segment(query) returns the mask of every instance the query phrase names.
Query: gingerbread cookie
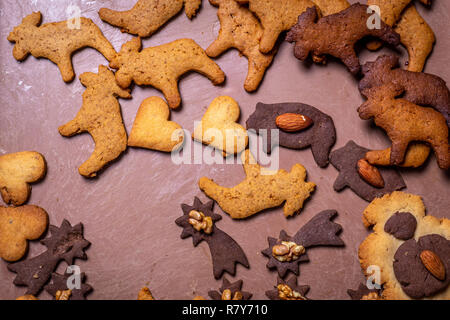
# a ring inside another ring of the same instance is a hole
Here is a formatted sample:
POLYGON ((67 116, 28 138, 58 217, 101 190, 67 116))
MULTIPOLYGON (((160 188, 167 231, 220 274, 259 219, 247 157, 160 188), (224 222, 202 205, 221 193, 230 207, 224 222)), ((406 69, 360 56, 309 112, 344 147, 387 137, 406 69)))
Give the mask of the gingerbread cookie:
POLYGON ((401 89, 391 94, 390 90, 396 88, 390 88, 380 87, 376 89, 372 89, 367 101, 358 108, 358 112, 361 119, 367 120, 373 118, 376 125, 384 129, 392 142, 390 158, 390 163, 394 165, 400 164, 404 161, 406 152, 410 142, 415 141, 421 141, 429 143, 435 152, 439 168, 447 170, 450 166, 450 157, 448 139, 448 129, 446 121, 443 115, 439 112, 431 108, 427 108, 419 106, 404 99, 400 99, 392 98, 401 94, 401 89))
MULTIPOLYGON (((405 160, 398 166, 403 167, 411 167, 416 168, 422 166, 425 162, 429 156, 430 152, 430 148, 426 145, 419 143, 412 142, 409 146, 407 150, 405 156, 405 160)), ((391 165, 390 159, 391 157, 391 148, 388 148, 384 150, 376 150, 370 151, 366 153, 365 158, 370 164, 374 165, 387 166, 391 165)))
POLYGON ((425 298, 450 300, 450 220, 445 218, 439 219, 432 216, 426 216, 424 204, 419 196, 400 192, 395 192, 379 199, 375 199, 365 210, 363 214, 363 221, 366 227, 373 227, 373 232, 362 243, 359 248, 359 258, 363 272, 370 266, 380 266, 380 284, 384 289, 381 294, 384 299, 418 299, 425 298))
POLYGON ((264 141, 263 145, 264 151, 270 153, 274 147, 271 140, 271 130, 280 129, 277 125, 276 120, 281 116, 287 114, 296 114, 308 117, 312 122, 311 126, 295 131, 279 130, 279 145, 285 147, 295 149, 301 149, 310 147, 316 162, 320 167, 326 167, 329 162, 329 154, 336 140, 336 132, 333 120, 330 116, 311 106, 299 103, 287 103, 269 104, 257 103, 255 112, 246 121, 247 129, 254 129, 257 133, 261 135, 263 130, 267 130, 267 136, 263 135, 264 141))
POLYGON ((29 198, 31 191, 30 183, 33 183, 43 179, 46 173, 46 165, 45 158, 38 152, 27 151, 23 152, 13 153, 0 156, 0 192, 5 203, 19 206, 25 203, 29 198))
POLYGON ((399 58, 395 55, 392 54, 379 56, 375 61, 366 63, 362 69, 363 77, 359 84, 359 90, 365 97, 369 97, 372 91, 378 87, 387 87, 390 89, 385 91, 385 95, 388 93, 398 93, 404 99, 418 105, 426 106, 430 106, 441 112, 447 121, 447 124, 450 128, 450 92, 444 80, 437 76, 430 74, 418 72, 412 72, 398 68, 399 58))
POLYGON ((123 123, 120 106, 116 97, 127 98, 131 98, 129 91, 121 89, 116 83, 114 75, 107 67, 100 65, 98 70, 98 74, 92 73, 85 73, 80 76, 80 81, 87 88, 83 94, 83 105, 75 118, 66 124, 58 128, 60 134, 66 137, 70 137, 87 131, 92 137, 96 145, 94 151, 88 160, 79 167, 79 173, 87 178, 95 177, 102 168, 119 157, 122 152, 126 150, 127 144, 127 134, 123 123))
POLYGON ((192 135, 193 139, 199 141, 216 149, 221 150, 224 156, 232 155, 241 153, 248 145, 248 136, 245 128, 238 124, 237 122, 240 116, 240 109, 238 104, 233 98, 226 96, 221 96, 214 99, 211 103, 198 126, 194 130, 192 135))
POLYGON ((298 285, 296 277, 292 276, 286 281, 278 277, 277 280, 277 285, 274 290, 266 291, 266 296, 271 300, 309 300, 306 295, 310 289, 310 287, 306 285, 298 285))
POLYGON ((404 11, 397 25, 394 30, 400 35, 400 41, 406 48, 408 52, 409 58, 407 66, 407 71, 418 72, 422 72, 424 68, 425 63, 433 48, 433 46, 436 40, 433 30, 419 14, 415 6, 411 3, 404 11))
POLYGON ((376 197, 380 197, 385 194, 393 191, 402 189, 406 187, 405 183, 398 171, 393 168, 379 168, 379 171, 384 181, 384 188, 378 188, 372 185, 363 178, 358 171, 357 164, 360 159, 364 159, 365 155, 369 150, 358 145, 353 141, 349 141, 345 146, 332 152, 330 156, 330 161, 335 168, 340 172, 333 186, 334 190, 338 192, 349 186, 359 197, 370 202, 376 197))
POLYGON ((350 6, 349 2, 346 0, 312 0, 319 9, 322 16, 326 16, 337 13, 346 9, 350 6))
POLYGON ((283 210, 286 217, 291 216, 300 211, 303 206, 304 201, 309 198, 316 185, 311 182, 306 182, 306 169, 300 164, 295 164, 289 173, 282 169, 275 172, 269 172, 259 165, 256 162, 248 149, 241 156, 242 161, 246 177, 239 185, 231 188, 223 187, 217 184, 212 180, 204 177, 199 180, 199 188, 209 197, 215 200, 223 210, 234 219, 243 219, 253 215, 263 210, 279 206, 284 203, 283 210))
POLYGON ((260 53, 260 40, 263 35, 263 29, 257 18, 246 8, 240 5, 234 0, 209 0, 211 4, 219 7, 217 14, 221 25, 218 37, 206 50, 207 55, 211 57, 216 57, 231 48, 235 48, 248 59, 248 71, 244 86, 245 90, 249 92, 255 91, 259 86, 267 69, 271 64, 277 50, 277 48, 266 54, 260 53))
POLYGON ((382 22, 380 28, 369 29, 367 26, 367 20, 371 17, 367 12, 367 6, 356 3, 341 12, 327 16, 317 20, 318 16, 317 12, 315 8, 310 8, 298 17, 298 22, 289 32, 286 38, 287 42, 295 42, 294 53, 295 57, 303 61, 306 60, 310 52, 312 53, 314 62, 324 63, 324 55, 328 54, 342 60, 352 74, 358 74, 361 68, 359 61, 354 49, 355 43, 366 36, 371 36, 379 38, 388 43, 395 46, 399 44, 399 35, 390 27, 382 22))
POLYGON ((234 276, 236 271, 236 264, 239 263, 249 269, 249 264, 244 252, 237 242, 224 232, 216 227, 216 223, 223 217, 213 212, 214 201, 210 201, 204 204, 195 196, 193 205, 182 204, 181 207, 184 215, 176 219, 175 223, 183 229, 181 236, 182 239, 192 237, 195 248, 201 241, 206 241, 210 249, 213 266, 213 273, 215 278, 219 279, 225 271, 234 276))
POLYGON ((173 121, 169 121, 170 115, 170 109, 164 100, 158 97, 151 97, 144 100, 138 110, 128 141, 128 146, 134 147, 138 147, 167 152, 171 152, 177 149, 181 146, 184 140, 184 133, 180 125, 173 121))
POLYGON ((19 260, 26 254, 28 247, 28 240, 35 240, 41 237, 47 229, 48 223, 48 215, 46 211, 40 207, 29 205, 18 207, 16 208, 0 207, 0 257, 7 261, 12 262, 19 260))
POLYGON ((8 40, 15 43, 13 51, 13 55, 16 60, 21 61, 25 60, 30 53, 37 58, 46 58, 57 64, 60 70, 62 77, 65 82, 69 82, 73 80, 75 75, 72 64, 71 57, 74 52, 82 48, 91 47, 102 53, 109 62, 115 57, 116 52, 108 40, 103 35, 101 31, 94 23, 91 19, 80 17, 80 27, 72 26, 69 21, 65 21, 54 23, 48 23, 40 26, 42 17, 40 12, 34 12, 23 19, 21 24, 15 28, 8 36, 8 40))
POLYGON ((263 28, 263 33, 260 42, 259 48, 262 53, 269 53, 274 48, 280 34, 285 31, 289 30, 297 21, 299 15, 303 13, 308 7, 314 7, 314 2, 310 0, 237 0, 238 3, 245 4, 249 3, 249 8, 259 19, 263 28))
POLYGON ((185 7, 185 12, 189 19, 192 19, 196 14, 201 4, 201 0, 138 0, 132 9, 120 12, 106 8, 100 8, 99 15, 102 20, 110 24, 121 28, 123 32, 137 35, 141 37, 146 37, 150 36, 179 12, 185 7))
POLYGON ((307 249, 317 246, 344 246, 344 243, 337 234, 341 232, 342 228, 340 225, 330 221, 338 214, 334 209, 321 212, 315 216, 300 229, 295 235, 291 237, 282 229, 278 239, 270 237, 268 239, 269 247, 261 252, 269 259, 267 266, 268 269, 277 269, 280 278, 284 278, 289 271, 293 272, 295 275, 299 275, 299 263, 309 261, 307 249))
POLYGON ((181 100, 180 94, 178 88, 178 80, 184 74, 190 71, 195 71, 207 77, 216 85, 223 83, 225 80, 225 75, 218 65, 211 60, 200 46, 191 39, 181 39, 162 45, 141 50, 141 42, 140 38, 134 38, 123 45, 121 50, 111 62, 110 67, 118 70, 116 73, 116 81, 123 88, 128 88, 133 81, 138 85, 147 85, 152 86, 162 91, 168 103, 169 107, 174 109, 180 106, 181 100))
POLYGON ((28 287, 26 294, 30 294, 35 295, 40 292, 43 287, 48 281, 60 262, 64 260, 68 265, 72 265, 76 258, 88 259, 84 251, 90 244, 83 236, 83 226, 81 223, 72 227, 68 220, 63 220, 60 228, 52 225, 49 228, 51 235, 40 242, 47 247, 48 250, 37 256, 18 262, 8 265, 8 270, 17 273, 13 283, 18 286, 24 286, 28 287))
POLYGON ((21 296, 16 299, 16 300, 23 301, 34 301, 39 300, 39 299, 32 295, 23 295, 25 296, 21 296))
POLYGON ((219 291, 215 291, 211 290, 208 293, 212 300, 248 300, 252 297, 252 293, 242 291, 243 281, 241 280, 232 283, 224 277, 222 282, 222 286, 219 289, 219 291))
POLYGON ((51 274, 51 282, 44 287, 45 291, 49 293, 55 300, 86 300, 86 296, 94 290, 91 285, 85 283, 86 279, 85 273, 79 273, 80 281, 80 287, 71 289, 68 288, 68 279, 73 275, 67 272, 63 275, 56 273, 51 274), (66 295, 66 298, 63 296, 66 295))

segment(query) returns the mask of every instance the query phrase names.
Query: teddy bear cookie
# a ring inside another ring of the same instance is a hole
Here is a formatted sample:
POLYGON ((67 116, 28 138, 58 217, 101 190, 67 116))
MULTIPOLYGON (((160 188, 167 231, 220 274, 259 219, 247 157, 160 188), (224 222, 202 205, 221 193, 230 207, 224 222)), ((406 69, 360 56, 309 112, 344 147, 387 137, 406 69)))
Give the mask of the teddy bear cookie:
POLYGON ((151 97, 144 100, 139 108, 128 140, 128 146, 144 148, 165 152, 171 152, 178 149, 182 144, 184 140, 184 133, 180 125, 173 121, 169 121, 170 115, 170 109, 164 100, 158 97, 151 97))
POLYGON ((45 158, 38 152, 27 151, 23 152, 13 153, 0 156, 0 192, 5 203, 19 206, 25 203, 29 198, 31 191, 31 187, 29 184, 40 180, 46 175, 46 165, 45 158))
POLYGON ((29 205, 18 207, 0 207, 0 257, 7 261, 12 262, 19 260, 24 256, 27 251, 28 245, 28 240, 35 240, 41 237, 47 229, 49 219, 46 211, 40 207, 29 205))
POLYGON ((245 171, 246 177, 241 183, 236 186, 229 188, 221 186, 216 183, 212 180, 205 177, 201 178, 198 183, 201 190, 209 197, 215 200, 223 210, 234 219, 243 219, 251 216, 263 210, 279 206, 284 203, 283 210, 286 217, 291 216, 298 212, 302 209, 304 201, 309 198, 316 185, 311 182, 306 182, 306 169, 300 164, 295 164, 292 168, 290 173, 282 169, 275 172, 266 170, 258 164, 248 149, 241 154, 241 160, 245 171))
POLYGON ((114 69, 118 69, 115 75, 117 83, 124 89, 129 87, 133 81, 138 85, 148 85, 162 91, 167 101, 170 108, 174 109, 179 107, 181 103, 181 99, 178 87, 178 80, 184 74, 190 71, 195 71, 209 78, 215 86, 225 82, 225 75, 218 65, 214 62, 206 55, 204 50, 192 39, 181 39, 165 44, 159 46, 142 49, 141 38, 134 38, 122 46, 121 50, 111 62, 110 67, 114 69))
POLYGON ((132 9, 120 12, 106 8, 100 8, 99 15, 102 20, 110 24, 121 28, 123 32, 137 35, 141 37, 146 37, 150 36, 155 32, 163 25, 173 17, 185 6, 185 12, 189 19, 193 18, 196 14, 201 4, 201 0, 138 0, 132 9))
POLYGON ((21 24, 15 28, 8 36, 8 40, 15 43, 13 51, 13 55, 16 60, 21 61, 25 60, 30 53, 37 58, 46 58, 57 64, 60 70, 62 77, 65 82, 69 82, 73 80, 75 76, 72 64, 71 57, 73 53, 82 48, 89 47, 93 48, 102 53, 105 58, 110 61, 115 57, 116 52, 110 43, 104 36, 98 26, 90 19, 80 17, 80 26, 72 25, 74 22, 65 21, 40 25, 42 17, 40 12, 34 12, 23 19, 21 24))
POLYGON ((440 219, 430 215, 425 215, 425 207, 420 196, 399 192, 395 192, 373 201, 365 210, 363 214, 363 222, 366 227, 373 227, 373 232, 361 243, 358 253, 361 266, 364 272, 371 266, 378 266, 381 272, 379 285, 383 285, 382 298, 395 300, 406 299, 418 299, 425 298, 450 300, 450 220, 446 218, 440 219))
POLYGON ((355 52, 354 47, 357 41, 367 36, 371 36, 379 38, 391 45, 398 46, 401 37, 390 27, 382 22, 380 28, 368 29, 367 22, 370 16, 367 12, 367 6, 357 3, 342 11, 319 19, 315 8, 308 8, 303 14, 299 16, 297 24, 293 26, 286 37, 286 41, 291 42, 295 42, 294 51, 294 56, 300 60, 305 61, 308 57, 310 52, 312 53, 314 62, 321 63, 325 63, 325 55, 331 55, 341 60, 347 67, 352 74, 358 74, 361 68, 359 60, 355 52))
POLYGON ((214 99, 209 106, 200 123, 196 126, 192 135, 193 139, 201 142, 214 148, 222 151, 224 156, 232 155, 241 153, 248 146, 248 137, 246 129, 237 123, 240 115, 240 109, 238 104, 233 98, 226 96, 221 96, 214 99))
POLYGON ((336 132, 334 123, 332 118, 318 109, 308 105, 299 103, 284 103, 270 104, 258 103, 254 113, 250 115, 246 123, 247 129, 255 131, 264 138, 263 148, 268 154, 275 146, 272 142, 272 130, 278 130, 278 145, 288 148, 297 149, 311 148, 314 159, 319 167, 326 167, 329 162, 329 156, 331 149, 336 141, 336 132))
POLYGON ((265 74, 266 70, 271 64, 278 49, 274 49, 267 54, 263 54, 260 50, 260 40, 263 35, 263 28, 257 18, 245 7, 240 5, 234 0, 208 0, 213 5, 219 7, 217 14, 221 25, 218 37, 206 50, 207 55, 214 58, 231 48, 235 48, 248 59, 248 73, 244 85, 244 89, 248 92, 253 92, 258 88, 265 74))
POLYGON ((64 125, 59 127, 59 133, 63 136, 70 137, 87 131, 92 137, 95 143, 95 148, 89 159, 79 167, 79 173, 85 177, 92 178, 109 163, 118 158, 127 148, 127 135, 123 121, 119 102, 117 101, 118 97, 125 98, 131 98, 129 91, 123 89, 118 86, 115 80, 114 73, 101 64, 98 69, 98 74, 88 72, 81 75, 79 80, 87 88, 83 94, 83 104, 80 110, 74 119, 64 125))

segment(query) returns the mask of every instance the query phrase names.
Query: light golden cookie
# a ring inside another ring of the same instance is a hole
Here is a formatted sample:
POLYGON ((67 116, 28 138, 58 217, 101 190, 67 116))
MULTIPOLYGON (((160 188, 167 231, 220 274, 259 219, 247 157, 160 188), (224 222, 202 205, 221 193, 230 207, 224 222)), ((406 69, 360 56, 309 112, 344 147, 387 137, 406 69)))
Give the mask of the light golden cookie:
POLYGON ((115 57, 116 52, 110 43, 91 19, 80 17, 79 29, 75 21, 65 21, 53 23, 48 23, 40 26, 42 17, 40 12, 34 12, 23 19, 21 25, 17 26, 8 36, 8 40, 15 43, 13 51, 13 55, 16 60, 21 61, 25 60, 30 53, 37 58, 43 57, 48 59, 55 63, 59 67, 62 77, 65 82, 69 82, 73 80, 75 75, 72 64, 71 57, 73 53, 82 48, 91 47, 102 53, 109 62, 115 57))
POLYGON ((31 187, 29 184, 40 180, 46 175, 46 163, 44 157, 36 152, 27 151, 15 153, 0 156, 0 190, 3 200, 8 204, 12 204, 16 206, 20 206, 26 202, 31 192, 31 187))
POLYGON ((436 39, 433 30, 419 14, 414 4, 410 4, 404 11, 397 25, 394 30, 400 35, 400 41, 406 48, 408 52, 409 58, 407 70, 415 72, 419 72, 423 71, 425 63, 433 48, 436 39))
POLYGON ((348 1, 346 0, 312 0, 315 4, 320 10, 322 16, 326 16, 337 13, 348 8, 350 5, 348 1))
POLYGON ((80 81, 87 88, 83 94, 83 104, 80 110, 74 119, 59 128, 60 134, 66 137, 70 137, 87 131, 92 137, 95 143, 95 147, 94 151, 88 160, 79 167, 79 173, 84 176, 89 178, 97 176, 97 173, 109 163, 118 158, 122 152, 126 150, 127 144, 127 134, 123 123, 120 106, 116 98, 131 98, 129 91, 121 89, 116 83, 114 73, 104 66, 100 65, 98 70, 98 74, 92 73, 85 73, 80 76, 80 81))
POLYGON ((376 266, 380 268, 380 283, 383 287, 382 298, 387 299, 412 299, 411 295, 416 298, 426 296, 433 299, 450 299, 449 276, 443 281, 436 279, 424 266, 419 256, 424 247, 433 248, 436 253, 440 253, 442 261, 446 267, 447 273, 450 268, 450 220, 445 218, 440 219, 425 215, 425 209, 422 199, 418 196, 401 192, 395 192, 374 200, 365 210, 363 214, 363 222, 366 227, 373 227, 373 231, 362 243, 359 248, 359 257, 361 266, 367 277, 371 275, 369 266, 376 266), (405 255, 405 249, 409 249, 410 256, 405 255), (398 277, 402 279, 401 283, 398 277))
POLYGON ((26 253, 28 246, 28 240, 33 240, 37 239, 43 235, 47 228, 49 219, 45 210, 40 207, 29 205, 13 208, 9 207, 0 207, 0 257, 7 261, 13 262, 22 258, 26 253))
POLYGON ((147 37, 151 35, 179 12, 180 12, 184 5, 186 14, 190 19, 195 16, 201 4, 201 0, 138 0, 132 9, 122 12, 104 8, 100 8, 99 15, 102 20, 114 26, 121 27, 123 32, 138 35, 141 37, 147 37))
POLYGON ((260 51, 263 53, 269 53, 274 47, 280 34, 284 31, 289 30, 292 26, 296 24, 299 15, 303 13, 307 8, 315 6, 311 0, 238 0, 237 2, 244 4, 249 3, 249 8, 259 19, 263 28, 263 33, 260 42, 260 51))
POLYGON ((245 90, 249 92, 255 91, 259 86, 267 69, 272 62, 277 50, 273 49, 270 53, 264 54, 260 52, 260 40, 263 35, 263 29, 257 18, 246 8, 240 5, 234 0, 209 0, 212 5, 220 6, 217 13, 221 26, 218 37, 206 50, 207 55, 211 57, 217 57, 224 52, 231 48, 236 48, 240 53, 248 58, 248 71, 244 86, 245 90))
POLYGON ((183 131, 180 125, 173 121, 169 121, 170 115, 170 109, 164 100, 158 97, 150 97, 143 101, 139 109, 128 140, 128 145, 132 147, 138 147, 167 152, 171 152, 177 149, 181 146, 184 139, 183 131))
MULTIPOLYGON (((411 143, 405 155, 405 160, 398 166, 405 167, 411 167, 415 168, 419 167, 424 164, 428 157, 430 153, 430 147, 424 144, 418 143, 411 143)), ((391 148, 388 148, 384 150, 378 150, 370 151, 366 153, 365 157, 368 162, 373 165, 390 166, 391 148)))
POLYGON ((26 295, 19 297, 15 300, 40 300, 35 297, 36 296, 31 295, 26 295))
POLYGON ((248 136, 245 128, 237 123, 240 116, 240 109, 238 103, 230 97, 226 96, 221 96, 213 100, 203 117, 200 123, 195 129, 193 135, 193 139, 213 147, 222 151, 224 156, 241 153, 248 146, 248 136))
POLYGON ((247 177, 238 185, 231 188, 223 187, 215 183, 210 179, 204 177, 199 180, 199 188, 209 197, 215 200, 224 211, 234 219, 242 219, 253 215, 265 209, 271 208, 279 206, 285 202, 283 209, 286 217, 291 216, 300 211, 305 201, 315 189, 315 184, 311 182, 305 182, 306 176, 306 170, 302 165, 296 164, 292 167, 291 172, 287 172, 281 169, 276 172, 269 172, 256 163, 256 162, 248 149, 241 156, 244 169, 247 177))
POLYGON ((204 50, 192 39, 181 39, 162 45, 141 50, 141 42, 140 38, 135 38, 123 45, 121 50, 110 64, 111 68, 118 69, 116 73, 116 81, 123 88, 128 88, 133 81, 138 85, 147 85, 152 86, 162 91, 167 101, 170 108, 174 109, 179 107, 181 103, 181 99, 178 87, 178 80, 184 74, 190 71, 195 71, 209 78, 214 85, 222 84, 225 80, 225 75, 218 65, 214 62, 206 55, 204 50))

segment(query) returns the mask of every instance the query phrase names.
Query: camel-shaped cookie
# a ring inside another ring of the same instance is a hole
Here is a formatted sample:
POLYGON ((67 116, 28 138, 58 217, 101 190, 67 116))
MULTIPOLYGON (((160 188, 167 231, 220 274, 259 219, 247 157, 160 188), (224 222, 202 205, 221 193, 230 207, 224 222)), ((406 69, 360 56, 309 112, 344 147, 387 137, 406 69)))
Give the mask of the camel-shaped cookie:
POLYGON ((170 115, 170 110, 164 99, 157 97, 151 97, 144 100, 140 106, 128 140, 128 146, 145 148, 165 152, 171 152, 177 149, 181 146, 184 139, 184 134, 180 125, 173 121, 169 121, 170 115))
POLYGON ((223 151, 224 158, 225 157, 232 154, 238 154, 244 150, 248 144, 248 137, 247 132, 244 127, 237 123, 240 115, 240 109, 238 103, 230 97, 226 96, 220 96, 213 100, 203 117, 199 125, 194 129, 194 133, 192 135, 195 140, 202 142, 215 148, 223 151))
POLYGON ((399 91, 393 94, 389 93, 389 89, 381 87, 377 89, 373 89, 368 99, 358 110, 360 118, 366 120, 374 118, 375 124, 384 129, 392 142, 390 161, 393 165, 401 164, 404 160, 408 145, 413 141, 421 141, 429 143, 433 149, 436 155, 438 164, 441 169, 448 169, 450 166, 450 157, 448 139, 448 129, 446 121, 442 114, 431 108, 427 108, 419 106, 404 99, 397 99, 392 96, 399 96, 399 91))
POLYGON ((8 40, 15 43, 13 51, 13 55, 16 60, 21 61, 25 60, 30 53, 37 58, 43 57, 48 59, 55 63, 59 67, 62 77, 65 82, 69 82, 73 80, 75 75, 72 64, 71 57, 74 52, 82 48, 91 47, 99 51, 109 62, 115 57, 116 52, 110 43, 104 36, 99 28, 95 25, 91 19, 81 17, 79 30, 75 26, 72 28, 69 21, 65 21, 53 23, 48 23, 40 26, 42 17, 40 12, 34 12, 23 19, 21 24, 15 28, 8 36, 8 40))
POLYGON ((1 195, 5 203, 19 206, 25 203, 29 197, 31 192, 31 187, 29 184, 40 180, 46 175, 46 163, 44 158, 39 152, 25 151, 0 156, 0 189, 1 195))
POLYGON ((287 42, 295 42, 294 53, 295 57, 303 61, 312 53, 314 61, 323 63, 325 54, 333 56, 341 60, 347 67, 352 74, 358 74, 361 68, 359 60, 355 52, 354 46, 357 41, 367 36, 371 36, 376 37, 390 44, 395 46, 399 44, 399 35, 393 29, 382 22, 380 28, 368 29, 367 22, 370 16, 367 12, 367 6, 357 3, 338 13, 327 16, 317 20, 318 16, 317 12, 315 8, 309 8, 298 18, 298 22, 289 32, 286 38, 287 42))
POLYGON ((14 208, 8 207, 0 207, 0 257, 7 261, 12 262, 16 261, 22 258, 27 251, 28 245, 28 240, 35 240, 42 236, 47 228, 49 219, 46 211, 40 207, 29 205, 14 208))
POLYGON ((285 202, 283 209, 286 217, 291 216, 300 211, 304 202, 315 189, 315 184, 311 182, 305 182, 306 176, 306 170, 302 165, 296 164, 292 167, 291 172, 287 172, 281 169, 276 172, 265 172, 264 168, 257 164, 249 150, 242 153, 241 158, 245 172, 246 177, 241 183, 236 186, 231 188, 223 187, 217 184, 210 179, 204 177, 199 180, 199 188, 209 197, 215 200, 223 210, 234 219, 242 219, 253 215, 265 209, 271 208, 279 206, 285 202))
POLYGON ((195 71, 207 77, 216 85, 223 83, 225 80, 225 75, 218 65, 209 58, 201 47, 194 41, 190 39, 180 39, 169 43, 154 47, 146 48, 141 51, 141 38, 135 38, 121 46, 121 50, 111 62, 110 67, 118 70, 116 73, 116 81, 123 88, 128 88, 133 81, 138 85, 150 85, 162 91, 167 101, 170 108, 174 109, 180 106, 181 100, 180 94, 178 88, 178 79, 184 74, 190 71, 195 71))
POLYGON ((88 160, 79 167, 79 173, 86 177, 95 177, 100 170, 107 164, 119 157, 122 152, 126 150, 127 144, 127 134, 123 123, 120 106, 116 97, 127 98, 132 98, 129 92, 120 88, 115 81, 114 73, 101 64, 98 69, 98 74, 92 73, 85 73, 80 76, 80 81, 87 88, 83 94, 83 104, 80 110, 74 119, 59 128, 60 134, 66 137, 70 137, 84 132, 88 132, 94 140, 96 146, 94 151, 88 160))
POLYGON ((379 56, 375 61, 366 63, 362 68, 363 77, 359 84, 359 91, 366 97, 370 96, 372 88, 387 86, 395 87, 394 93, 398 90, 400 95, 406 100, 418 105, 427 106, 431 106, 443 114, 449 127, 450 125, 450 92, 444 80, 435 75, 419 72, 415 72, 404 70, 398 67, 399 63, 399 59, 397 55, 390 54, 379 56))
POLYGON ((173 17, 185 6, 185 12, 189 19, 194 17, 201 4, 201 0, 138 0, 132 9, 122 12, 104 8, 100 9, 99 15, 102 20, 114 26, 121 27, 123 31, 133 34, 139 35, 141 37, 146 37, 150 36, 155 32, 163 25, 173 17))
POLYGON ((394 192, 372 201, 363 213, 363 222, 366 227, 374 231, 366 237, 359 247, 358 254, 361 267, 367 277, 373 276, 373 266, 378 266, 380 271, 378 286, 383 286, 381 297, 388 300, 420 299, 422 298, 450 300, 450 220, 446 218, 440 218, 426 214, 426 209, 420 196, 401 192, 394 192), (431 251, 436 255, 443 267, 443 278, 437 278, 438 274, 432 272, 439 270, 438 264, 434 263, 432 268, 427 268, 428 263, 422 257, 423 251, 431 251))
POLYGON ((217 57, 230 48, 235 48, 248 59, 248 71, 244 86, 246 92, 253 92, 258 88, 263 78, 267 68, 270 66, 277 51, 276 48, 266 54, 260 53, 260 40, 263 35, 263 29, 260 23, 253 13, 246 8, 240 5, 234 0, 209 0, 212 5, 220 7, 217 13, 221 26, 218 37, 206 50, 207 55, 211 57, 217 57))

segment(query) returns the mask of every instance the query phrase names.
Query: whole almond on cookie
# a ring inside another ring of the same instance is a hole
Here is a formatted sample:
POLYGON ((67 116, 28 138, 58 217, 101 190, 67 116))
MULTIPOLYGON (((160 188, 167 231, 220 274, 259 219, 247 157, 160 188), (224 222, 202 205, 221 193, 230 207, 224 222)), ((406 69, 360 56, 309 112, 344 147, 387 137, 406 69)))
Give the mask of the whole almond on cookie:
POLYGON ((368 183, 373 186, 379 188, 383 188, 385 184, 384 180, 379 171, 376 167, 371 165, 364 159, 360 159, 357 163, 357 168, 358 172, 362 179, 363 179, 368 183))
POLYGON ((432 251, 428 250, 423 250, 420 255, 420 258, 422 262, 425 267, 433 276, 442 281, 445 280, 446 272, 445 267, 439 256, 432 251))
POLYGON ((313 122, 312 119, 304 115, 292 113, 286 113, 281 115, 276 118, 276 123, 277 127, 284 131, 289 132, 295 132, 303 130, 307 128, 312 125, 313 122))

